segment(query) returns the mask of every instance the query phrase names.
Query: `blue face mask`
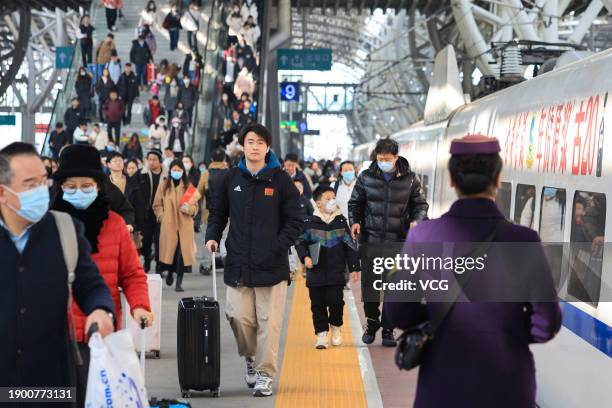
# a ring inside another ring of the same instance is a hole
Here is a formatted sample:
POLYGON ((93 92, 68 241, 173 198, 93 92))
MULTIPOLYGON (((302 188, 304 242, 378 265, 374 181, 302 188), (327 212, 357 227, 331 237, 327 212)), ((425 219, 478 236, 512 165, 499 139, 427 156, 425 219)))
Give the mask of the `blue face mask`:
POLYGON ((344 171, 346 172, 342 172, 342 177, 346 182, 350 183, 354 180, 355 176, 355 171, 344 171))
POLYGON ((88 208, 96 199, 98 195, 97 189, 95 189, 89 193, 85 193, 78 188, 74 194, 67 194, 65 191, 63 194, 63 198, 66 202, 70 203, 73 207, 79 210, 84 210, 88 208))
POLYGON ((171 177, 175 180, 177 181, 181 179, 183 175, 183 172, 181 171, 171 171, 171 177))
POLYGON ((389 172, 394 169, 393 168, 394 166, 392 162, 386 161, 377 161, 377 164, 380 170, 384 172, 389 172))
POLYGON ((115 147, 111 145, 107 145, 109 146, 106 146, 107 151, 115 151, 115 147))
POLYGON ((39 222, 47 212, 49 207, 49 191, 48 186, 44 185, 19 193, 15 192, 7 186, 3 186, 5 189, 18 197, 20 202, 20 210, 8 206, 21 217, 33 223, 39 222))
POLYGON ((201 167, 200 170, 201 173, 203 173, 207 170, 206 169, 205 167, 201 167))

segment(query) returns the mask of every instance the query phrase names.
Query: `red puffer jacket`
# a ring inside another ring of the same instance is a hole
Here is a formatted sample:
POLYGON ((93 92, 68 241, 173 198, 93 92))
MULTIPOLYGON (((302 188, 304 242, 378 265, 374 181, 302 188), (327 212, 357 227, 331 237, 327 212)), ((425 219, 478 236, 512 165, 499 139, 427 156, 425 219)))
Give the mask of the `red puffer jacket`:
MULTIPOLYGON (((139 257, 123 218, 113 211, 109 211, 109 216, 104 222, 98 238, 98 253, 92 254, 92 257, 111 292, 115 307, 118 329, 122 328, 121 321, 122 316, 119 287, 121 287, 127 299, 132 311, 138 307, 150 311, 147 281, 146 275, 140 262, 139 257)), ((84 331, 85 327, 86 317, 73 301, 74 320, 77 342, 84 342, 85 335, 84 331)))

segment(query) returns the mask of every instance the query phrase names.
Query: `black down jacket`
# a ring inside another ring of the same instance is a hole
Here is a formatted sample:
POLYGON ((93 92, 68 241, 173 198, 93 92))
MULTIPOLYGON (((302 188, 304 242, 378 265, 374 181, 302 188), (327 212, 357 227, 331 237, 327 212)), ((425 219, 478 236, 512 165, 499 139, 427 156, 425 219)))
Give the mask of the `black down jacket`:
POLYGON ((226 244, 227 254, 224 270, 224 280, 227 285, 232 286, 260 287, 273 286, 283 281, 289 281, 288 250, 297 240, 303 229, 303 224, 298 203, 298 191, 288 174, 282 170, 276 156, 270 151, 267 158, 267 166, 255 176, 251 175, 246 166, 243 158, 238 167, 225 172, 215 187, 212 197, 205 242, 212 240, 220 242, 223 231, 229 219, 231 219, 226 244))
POLYGON ((396 175, 387 182, 375 161, 359 176, 348 204, 350 224, 360 223, 361 227, 360 242, 365 243, 400 242, 405 240, 411 222, 426 219, 429 206, 423 193, 419 178, 410 169, 408 161, 400 156, 396 164, 396 175))

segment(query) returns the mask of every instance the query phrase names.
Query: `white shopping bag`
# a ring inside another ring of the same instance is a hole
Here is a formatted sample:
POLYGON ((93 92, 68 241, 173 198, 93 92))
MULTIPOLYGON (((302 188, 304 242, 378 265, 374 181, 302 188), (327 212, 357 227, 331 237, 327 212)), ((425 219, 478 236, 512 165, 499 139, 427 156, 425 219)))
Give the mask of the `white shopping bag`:
POLYGON ((89 342, 91 353, 86 396, 85 408, 105 408, 110 406, 120 408, 145 408, 149 407, 144 381, 137 356, 135 352, 131 334, 126 329, 110 334, 104 340, 99 333, 94 333, 89 342))

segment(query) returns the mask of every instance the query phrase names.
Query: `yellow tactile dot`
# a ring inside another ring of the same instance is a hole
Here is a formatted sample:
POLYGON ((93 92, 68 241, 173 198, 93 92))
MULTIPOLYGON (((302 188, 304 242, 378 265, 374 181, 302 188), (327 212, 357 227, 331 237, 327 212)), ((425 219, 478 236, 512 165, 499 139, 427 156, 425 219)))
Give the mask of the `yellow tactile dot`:
POLYGON ((342 332, 343 344, 338 347, 331 346, 331 337, 329 348, 325 350, 315 350, 316 338, 313 327, 308 290, 305 286, 305 280, 299 274, 296 280, 284 355, 281 370, 280 382, 275 404, 276 408, 313 407, 355 408, 367 406, 366 399, 358 358, 353 339, 348 311, 345 304, 342 332))

